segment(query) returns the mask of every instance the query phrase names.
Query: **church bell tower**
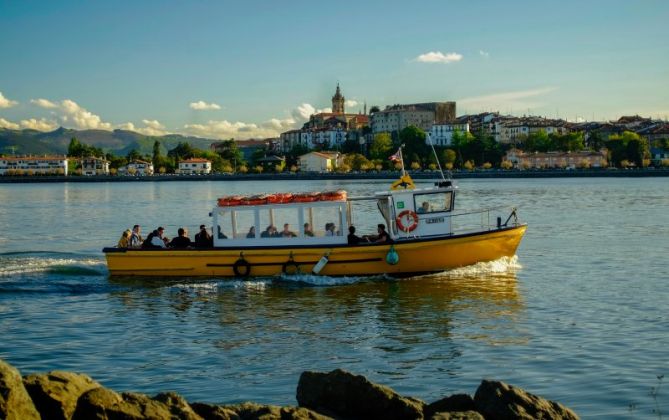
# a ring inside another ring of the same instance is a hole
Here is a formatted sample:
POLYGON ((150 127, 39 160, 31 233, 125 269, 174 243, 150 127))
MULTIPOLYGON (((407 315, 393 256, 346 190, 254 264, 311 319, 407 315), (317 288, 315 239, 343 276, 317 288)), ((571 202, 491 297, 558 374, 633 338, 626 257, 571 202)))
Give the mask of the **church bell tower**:
POLYGON ((338 83, 336 88, 336 92, 335 94, 332 98, 332 112, 336 114, 344 114, 345 111, 344 108, 345 99, 341 93, 340 88, 338 83))

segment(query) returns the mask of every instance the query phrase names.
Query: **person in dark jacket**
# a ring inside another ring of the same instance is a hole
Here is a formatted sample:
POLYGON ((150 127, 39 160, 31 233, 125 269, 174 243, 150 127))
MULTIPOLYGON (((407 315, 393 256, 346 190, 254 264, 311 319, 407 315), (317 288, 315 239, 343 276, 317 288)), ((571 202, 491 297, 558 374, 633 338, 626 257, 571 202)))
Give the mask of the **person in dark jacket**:
POLYGON ((355 233, 356 230, 354 226, 349 226, 349 233, 347 237, 349 246, 350 245, 357 245, 363 242, 369 242, 364 238, 358 237, 355 233))
POLYGON ((213 247, 213 238, 207 231, 205 225, 200 225, 200 232, 195 235, 195 246, 198 248, 208 248, 213 247))
POLYGON ((178 228, 178 236, 172 239, 173 240, 169 243, 169 247, 177 249, 184 249, 190 247, 192 244, 191 240, 189 239, 187 231, 183 228, 178 228))

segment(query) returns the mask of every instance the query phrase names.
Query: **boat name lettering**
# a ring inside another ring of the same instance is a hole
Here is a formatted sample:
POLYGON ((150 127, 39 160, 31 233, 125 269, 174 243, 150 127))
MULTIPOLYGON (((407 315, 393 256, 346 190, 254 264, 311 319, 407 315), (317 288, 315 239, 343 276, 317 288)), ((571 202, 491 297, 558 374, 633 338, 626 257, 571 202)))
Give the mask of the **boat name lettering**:
POLYGON ((435 218, 425 219, 425 223, 429 224, 438 223, 443 223, 445 219, 443 218, 445 217, 437 217, 439 218, 435 218))

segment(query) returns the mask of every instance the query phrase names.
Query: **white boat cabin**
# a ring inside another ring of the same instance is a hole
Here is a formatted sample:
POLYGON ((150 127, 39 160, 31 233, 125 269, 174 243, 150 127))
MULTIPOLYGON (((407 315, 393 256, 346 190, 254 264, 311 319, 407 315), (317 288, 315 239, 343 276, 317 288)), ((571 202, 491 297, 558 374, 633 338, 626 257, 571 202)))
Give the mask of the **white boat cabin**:
POLYGON ((455 194, 457 187, 450 181, 435 182, 435 187, 419 189, 400 189, 377 193, 376 197, 378 201, 377 205, 389 227, 388 232, 394 240, 422 238, 437 236, 443 236, 452 234, 451 213, 454 208, 455 194))
POLYGON ((229 206, 225 207, 217 206, 212 210, 214 246, 219 247, 242 246, 258 246, 299 245, 322 244, 327 245, 346 244, 350 217, 350 204, 345 199, 336 201, 320 201, 295 203, 229 206))
POLYGON ((449 181, 436 182, 434 187, 419 189, 400 189, 378 192, 373 196, 323 201, 303 202, 291 202, 279 204, 229 205, 218 205, 212 210, 214 247, 261 247, 283 245, 347 245, 348 227, 353 224, 352 211, 355 201, 368 200, 376 200, 378 209, 386 223, 388 233, 394 241, 452 235, 451 214, 453 210, 456 187, 449 181))

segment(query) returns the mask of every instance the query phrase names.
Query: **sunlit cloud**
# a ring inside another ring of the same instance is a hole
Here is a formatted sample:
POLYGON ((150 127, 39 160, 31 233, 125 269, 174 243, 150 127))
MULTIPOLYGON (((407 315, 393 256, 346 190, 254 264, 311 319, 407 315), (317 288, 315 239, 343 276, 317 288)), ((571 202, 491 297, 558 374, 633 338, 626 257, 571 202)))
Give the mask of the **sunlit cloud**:
POLYGON ((13 130, 17 130, 21 128, 20 127, 19 124, 15 123, 14 123, 3 118, 0 118, 0 128, 4 128, 13 130))
POLYGON ((461 54, 453 52, 447 53, 445 54, 439 51, 435 51, 422 54, 412 60, 415 61, 425 63, 446 63, 446 64, 460 61, 464 58, 461 54))
POLYGON ((0 108, 10 108, 18 104, 18 102, 7 98, 0 92, 0 108))
POLYGON ((359 102, 355 100, 346 100, 345 102, 345 106, 348 107, 354 107, 359 105, 359 102))
POLYGON ((58 104, 57 104, 46 99, 40 98, 38 99, 32 99, 30 102, 35 105, 46 109, 51 109, 58 108, 58 104))
POLYGON ((204 101, 200 100, 200 101, 190 103, 190 108, 194 110, 220 110, 221 106, 215 103, 208 103, 204 101))
POLYGON ((535 108, 545 105, 540 100, 541 97, 549 94, 557 90, 557 87, 541 87, 543 88, 505 92, 481 96, 459 99, 457 102, 459 106, 463 106, 469 108, 477 109, 514 110, 523 110, 529 108, 535 108))
POLYGON ((484 50, 479 50, 479 55, 485 58, 489 58, 490 55, 489 52, 483 51, 484 50))
POLYGON ((165 126, 157 120, 151 120, 143 119, 142 122, 145 125, 142 127, 135 126, 132 122, 128 122, 123 124, 118 125, 117 127, 123 130, 131 131, 146 135, 147 136, 162 136, 170 133, 167 131, 165 126))
POLYGON ((59 127, 59 125, 56 121, 48 120, 42 118, 38 120, 34 118, 22 120, 21 119, 20 124, 21 128, 47 132, 48 131, 52 131, 59 127))

